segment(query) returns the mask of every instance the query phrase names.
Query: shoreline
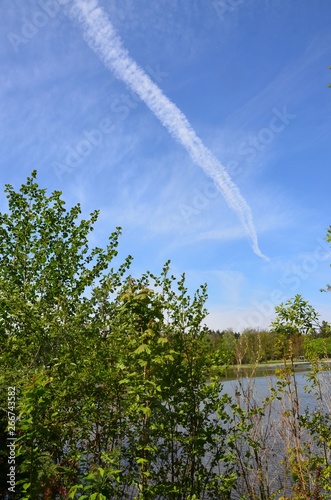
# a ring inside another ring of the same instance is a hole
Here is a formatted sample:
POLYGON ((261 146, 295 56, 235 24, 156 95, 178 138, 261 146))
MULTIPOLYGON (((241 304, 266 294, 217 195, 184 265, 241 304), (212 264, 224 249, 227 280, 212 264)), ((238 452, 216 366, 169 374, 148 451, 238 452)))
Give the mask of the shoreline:
MULTIPOLYGON (((251 377, 262 377, 266 376, 275 375, 275 370, 284 368, 284 361, 277 361, 265 363, 253 364, 229 365, 224 371, 220 378, 222 381, 231 380, 235 380, 236 378, 251 377)), ((309 371, 312 365, 311 362, 298 360, 293 362, 295 372, 309 371)), ((331 359, 327 359, 323 360, 320 360, 320 363, 326 365, 325 368, 329 368, 331 365, 331 359)), ((289 364, 286 366, 291 366, 289 361, 289 364)))

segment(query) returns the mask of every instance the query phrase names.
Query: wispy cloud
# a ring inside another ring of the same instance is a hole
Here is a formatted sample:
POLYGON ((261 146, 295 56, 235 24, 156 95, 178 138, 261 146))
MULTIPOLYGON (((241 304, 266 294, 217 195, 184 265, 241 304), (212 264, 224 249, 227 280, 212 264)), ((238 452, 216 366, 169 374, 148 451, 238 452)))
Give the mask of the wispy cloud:
POLYGON ((116 33, 108 16, 95 0, 89 1, 75 0, 70 10, 70 15, 83 29, 84 37, 91 49, 95 51, 102 61, 104 65, 114 73, 116 77, 123 81, 125 85, 139 96, 174 138, 186 149, 194 163, 198 165, 211 178, 222 193, 229 206, 237 215, 250 239, 254 252, 262 258, 266 258, 259 248, 257 236, 250 207, 247 203, 223 166, 207 147, 206 148, 191 126, 187 119, 174 103, 167 98, 160 89, 134 60, 129 56, 128 52, 123 46, 120 38, 116 33))

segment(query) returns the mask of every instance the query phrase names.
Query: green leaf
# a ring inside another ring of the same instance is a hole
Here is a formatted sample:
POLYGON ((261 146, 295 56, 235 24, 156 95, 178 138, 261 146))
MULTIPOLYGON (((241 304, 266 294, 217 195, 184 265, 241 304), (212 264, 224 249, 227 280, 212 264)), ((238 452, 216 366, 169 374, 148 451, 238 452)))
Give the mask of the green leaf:
POLYGON ((168 343, 168 339, 164 337, 159 337, 157 343, 160 344, 164 345, 164 344, 168 343))
POLYGON ((146 354, 150 354, 150 351, 151 353, 149 346, 146 344, 141 344, 135 351, 134 350, 135 354, 140 354, 144 352, 148 353, 146 354))

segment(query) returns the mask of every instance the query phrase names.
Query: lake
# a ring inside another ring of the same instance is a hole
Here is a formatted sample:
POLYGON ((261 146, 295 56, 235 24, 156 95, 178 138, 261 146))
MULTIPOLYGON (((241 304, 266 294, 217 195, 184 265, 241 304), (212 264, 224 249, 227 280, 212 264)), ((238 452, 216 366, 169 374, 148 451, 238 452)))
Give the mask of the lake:
MULTIPOLYGON (((237 387, 241 384, 243 388, 248 388, 249 384, 256 397, 261 400, 269 395, 270 391, 270 387, 274 387, 277 382, 277 378, 275 374, 275 369, 283 368, 283 365, 259 365, 254 372, 254 377, 250 376, 252 369, 247 368, 243 368, 239 371, 233 368, 229 368, 222 379, 223 391, 234 397, 237 387)), ((307 392, 307 387, 311 385, 307 378, 309 374, 310 363, 299 363, 295 365, 295 376, 301 408, 307 407, 312 409, 316 407, 316 395, 312 392, 307 392)), ((331 370, 329 369, 321 370, 318 376, 326 399, 328 395, 331 401, 331 370)), ((324 404, 328 403, 325 399, 324 404)))
MULTIPOLYGON (((304 443, 312 453, 321 454, 321 447, 317 448, 308 432, 304 429, 297 430, 296 409, 301 415, 306 412, 311 415, 317 408, 327 415, 331 414, 331 373, 329 369, 322 371, 318 374, 321 392, 319 393, 311 389, 311 383, 308 379, 309 373, 308 366, 301 363, 296 369, 295 376, 299 404, 298 408, 290 402, 294 392, 293 377, 290 388, 285 387, 280 394, 280 399, 275 399, 264 408, 264 415, 254 414, 254 409, 260 406, 264 399, 270 396, 272 388, 277 388, 278 379, 275 375, 275 365, 262 366, 254 372, 255 377, 247 377, 247 369, 240 372, 240 377, 235 379, 236 370, 226 372, 226 378, 222 383, 223 387, 222 391, 228 394, 246 411, 253 410, 247 421, 252 425, 248 433, 253 443, 257 441, 260 445, 254 457, 254 450, 252 457, 252 470, 245 470, 246 477, 259 499, 259 477, 263 477, 264 484, 269 484, 269 495, 275 494, 275 499, 285 496, 290 496, 292 492, 292 478, 288 471, 289 467, 288 460, 289 455, 288 450, 294 447, 297 433, 300 446, 304 443)), ((238 453, 238 464, 248 450, 247 441, 238 442, 242 453, 238 453)), ((230 498, 235 500, 240 498, 240 494, 234 493, 230 498)), ((243 483, 243 492, 246 487, 243 483)), ((277 368, 281 368, 280 364, 277 368)))

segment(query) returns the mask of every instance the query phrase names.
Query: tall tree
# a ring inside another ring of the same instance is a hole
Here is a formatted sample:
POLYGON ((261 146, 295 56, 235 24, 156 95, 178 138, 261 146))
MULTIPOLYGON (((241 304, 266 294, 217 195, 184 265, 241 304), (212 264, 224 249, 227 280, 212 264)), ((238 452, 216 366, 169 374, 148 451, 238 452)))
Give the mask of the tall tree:
MULTIPOLYGON (((235 481, 225 422, 230 418, 225 410, 230 398, 222 393, 220 383, 210 377, 215 364, 207 329, 202 324, 205 314, 206 287, 202 286, 191 299, 186 291, 184 275, 179 281, 170 275, 168 262, 159 277, 148 272, 137 279, 128 274, 131 256, 116 270, 110 267, 117 250, 119 229, 112 233, 105 249, 90 249, 88 239, 98 215, 95 210, 87 221, 80 219, 80 206, 67 209, 58 190, 49 195, 37 185, 34 171, 18 192, 7 184, 8 213, 0 214, 0 390, 1 457, 5 460, 7 453, 7 387, 16 386, 16 416, 17 498, 26 499, 78 498, 83 495, 99 499, 135 497, 144 498, 170 497, 200 498, 208 492, 209 498, 226 498, 235 481)), ((3 496, 6 490, 6 478, 4 474, 1 485, 3 496)))
POLYGON ((315 335, 319 328, 318 314, 313 307, 298 294, 293 298, 275 308, 276 312, 276 319, 271 323, 271 328, 276 336, 275 346, 279 355, 293 360, 293 357, 300 356, 304 354, 303 348, 302 335, 314 334, 315 335))

